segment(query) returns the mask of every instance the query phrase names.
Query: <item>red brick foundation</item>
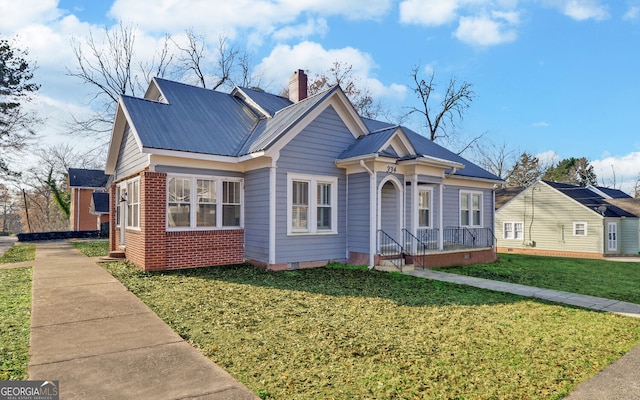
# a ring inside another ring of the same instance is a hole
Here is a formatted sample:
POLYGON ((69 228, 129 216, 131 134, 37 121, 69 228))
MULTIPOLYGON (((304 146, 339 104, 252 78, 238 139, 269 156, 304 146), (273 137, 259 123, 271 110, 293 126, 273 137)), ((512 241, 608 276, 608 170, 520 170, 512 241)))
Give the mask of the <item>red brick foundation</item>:
POLYGON ((546 256, 563 257, 574 258, 580 258, 601 259, 605 258, 603 254, 599 253, 575 252, 567 251, 547 250, 532 248, 514 248, 498 247, 496 251, 500 253, 521 254, 533 255, 546 256))
MULTIPOLYGON (((422 264, 427 268, 431 268, 448 267, 493 262, 497 260, 497 255, 494 249, 479 249, 474 250, 434 253, 421 256, 422 264)), ((369 265, 369 255, 365 253, 350 252, 349 257, 348 264, 359 265, 369 265)), ((382 256, 376 255, 373 260, 377 266, 380 263, 382 256)), ((413 263, 414 261, 409 255, 406 262, 413 263)))

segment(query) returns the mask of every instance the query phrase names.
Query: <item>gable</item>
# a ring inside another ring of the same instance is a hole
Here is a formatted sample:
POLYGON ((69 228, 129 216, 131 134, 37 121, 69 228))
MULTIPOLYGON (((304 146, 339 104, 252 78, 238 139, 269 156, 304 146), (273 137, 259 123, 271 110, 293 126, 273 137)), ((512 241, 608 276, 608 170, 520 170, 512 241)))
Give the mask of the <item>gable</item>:
POLYGON ((338 155, 355 140, 350 130, 333 107, 329 106, 293 138, 284 145, 279 151, 280 156, 278 162, 278 166, 289 165, 293 169, 303 172, 318 174, 334 174, 336 170, 335 161, 338 155))
POLYGON ((274 156, 285 146, 327 109, 331 107, 340 120, 354 139, 367 133, 367 129, 362 120, 357 114, 339 86, 335 86, 327 91, 307 98, 291 106, 279 111, 273 119, 265 121, 266 127, 259 137, 252 140, 252 144, 247 151, 249 152, 261 150, 265 150, 269 156, 274 156))

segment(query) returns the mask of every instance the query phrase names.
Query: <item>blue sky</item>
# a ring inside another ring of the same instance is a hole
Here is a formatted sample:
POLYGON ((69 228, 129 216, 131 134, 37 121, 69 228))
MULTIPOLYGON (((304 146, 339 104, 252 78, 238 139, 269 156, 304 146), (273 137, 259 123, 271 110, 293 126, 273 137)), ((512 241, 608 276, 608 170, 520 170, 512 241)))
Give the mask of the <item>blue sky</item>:
MULTIPOLYGON (((170 34, 179 41, 188 27, 207 37, 213 46, 222 33, 235 45, 247 49, 268 90, 279 92, 295 69, 302 68, 312 74, 325 71, 336 59, 352 65, 358 80, 395 116, 418 102, 411 90, 410 71, 419 64, 423 71, 434 71, 438 85, 443 91, 450 76, 472 83, 476 97, 456 132, 463 140, 483 134, 482 142, 508 146, 511 151, 538 154, 545 159, 587 156, 594 166, 601 184, 612 185, 615 170, 615 186, 629 192, 640 171, 640 124, 637 117, 640 104, 640 0, 401 0, 236 0, 230 1, 164 0, 151 3, 141 0, 91 1, 24 0, 19 2, 0 1, 0 34, 10 38, 16 36, 38 64, 36 79, 43 85, 34 108, 49 120, 41 132, 50 141, 79 141, 64 135, 66 115, 89 112, 90 89, 65 74, 65 67, 74 68, 70 37, 83 38, 90 32, 97 36, 120 21, 136 25, 139 57, 148 59, 164 34, 170 34)), ((420 132, 419 120, 409 120, 407 125, 420 132)))

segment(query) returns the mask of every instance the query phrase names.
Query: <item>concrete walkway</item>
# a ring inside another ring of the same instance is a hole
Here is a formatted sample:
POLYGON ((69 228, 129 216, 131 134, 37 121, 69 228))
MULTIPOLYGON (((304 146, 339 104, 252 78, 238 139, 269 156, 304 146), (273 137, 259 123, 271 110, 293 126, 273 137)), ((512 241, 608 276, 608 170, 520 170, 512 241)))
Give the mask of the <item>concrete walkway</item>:
POLYGON ((256 395, 182 339, 136 297, 106 271, 66 242, 37 243, 33 274, 31 329, 28 379, 59 380, 60 399, 258 399, 256 395))
POLYGON ((430 270, 417 270, 405 272, 406 274, 418 277, 461 284, 480 288, 509 293, 571 305, 594 310, 610 312, 632 317, 640 318, 640 305, 638 304, 572 293, 534 287, 479 278, 436 271, 430 270))

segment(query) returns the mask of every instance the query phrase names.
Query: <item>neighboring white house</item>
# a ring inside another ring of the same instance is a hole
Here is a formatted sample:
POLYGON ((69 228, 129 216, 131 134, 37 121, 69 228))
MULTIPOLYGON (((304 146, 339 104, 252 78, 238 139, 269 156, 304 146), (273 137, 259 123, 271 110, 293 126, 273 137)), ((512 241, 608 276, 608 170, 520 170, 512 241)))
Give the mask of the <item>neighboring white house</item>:
POLYGON ((547 181, 540 181, 525 189, 521 188, 500 189, 496 191, 496 218, 495 231, 498 252, 510 252, 564 256, 593 257, 632 255, 638 256, 639 249, 639 201, 618 190, 600 187, 584 187, 547 181))

